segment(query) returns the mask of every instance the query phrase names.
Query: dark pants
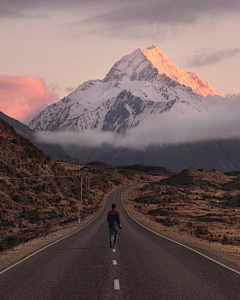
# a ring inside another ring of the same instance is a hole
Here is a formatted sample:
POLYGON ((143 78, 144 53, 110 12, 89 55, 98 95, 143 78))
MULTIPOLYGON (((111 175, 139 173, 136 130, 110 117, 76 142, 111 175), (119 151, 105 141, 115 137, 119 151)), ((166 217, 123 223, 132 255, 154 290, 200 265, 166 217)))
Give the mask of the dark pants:
POLYGON ((117 241, 118 233, 118 228, 109 228, 110 236, 110 243, 112 243, 113 241, 113 245, 115 245, 117 241), (114 237, 114 242, 113 240, 113 235, 114 237))

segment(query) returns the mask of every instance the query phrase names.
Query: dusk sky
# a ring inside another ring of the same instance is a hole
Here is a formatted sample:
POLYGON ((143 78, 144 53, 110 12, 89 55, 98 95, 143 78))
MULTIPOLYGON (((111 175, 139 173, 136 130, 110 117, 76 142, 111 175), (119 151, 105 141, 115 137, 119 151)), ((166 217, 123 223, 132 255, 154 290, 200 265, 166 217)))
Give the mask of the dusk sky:
POLYGON ((117 60, 141 46, 145 48, 154 44, 178 66, 184 70, 193 72, 206 81, 214 88, 224 94, 240 92, 240 0, 151 0, 147 1, 137 0, 76 0, 72 1, 48 0, 37 1, 29 0, 0 0, 0 99, 0 110, 11 116, 26 123, 47 105, 59 100, 85 81, 92 79, 102 79, 117 60))

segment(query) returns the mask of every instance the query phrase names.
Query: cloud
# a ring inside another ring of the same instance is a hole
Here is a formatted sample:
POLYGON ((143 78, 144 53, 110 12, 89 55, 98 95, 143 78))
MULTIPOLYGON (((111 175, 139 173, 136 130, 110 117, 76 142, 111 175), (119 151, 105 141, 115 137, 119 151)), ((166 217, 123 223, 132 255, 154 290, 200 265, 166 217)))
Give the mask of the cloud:
POLYGON ((51 16, 53 12, 60 11, 69 11, 76 12, 76 8, 80 10, 84 6, 88 7, 92 7, 99 2, 103 3, 108 2, 109 4, 109 0, 90 0, 92 1, 86 0, 73 0, 69 1, 55 0, 43 0, 39 1, 25 0, 14 0, 8 1, 4 0, 0 0, 0 18, 6 19, 7 18, 30 18, 35 17, 37 18, 46 15, 39 14, 39 11, 43 11, 47 12, 51 16))
POLYGON ((48 143, 64 145, 77 145, 85 147, 97 147, 101 146, 106 143, 111 144, 117 146, 115 143, 116 143, 115 139, 117 139, 118 135, 111 132, 102 132, 91 130, 84 130, 86 131, 78 132, 73 132, 69 131, 53 133, 54 132, 38 132, 38 136, 39 140, 48 143))
POLYGON ((217 51, 213 53, 206 53, 198 54, 193 57, 190 59, 189 59, 187 63, 189 67, 200 67, 208 65, 217 63, 222 61, 236 56, 240 54, 240 48, 231 48, 233 49, 223 50, 217 51))
POLYGON ((71 93, 76 89, 73 87, 67 87, 65 90, 66 92, 71 93))
POLYGON ((159 116, 150 117, 143 123, 135 129, 129 132, 127 138, 127 142, 130 147, 135 148, 143 149, 150 145, 156 144, 158 145, 175 144, 210 140, 227 139, 240 138, 240 131, 239 133, 240 123, 239 115, 240 107, 240 96, 225 98, 217 96, 204 98, 198 106, 199 111, 188 108, 187 106, 183 108, 184 113, 174 107, 169 111, 159 116))
POLYGON ((87 130, 80 132, 59 132, 55 133, 49 132, 43 132, 39 133, 39 138, 46 142, 67 145, 78 145, 82 147, 100 147, 107 143, 116 148, 128 148, 142 150, 151 145, 163 145, 219 139, 227 139, 240 138, 240 120, 239 116, 240 106, 240 96, 228 97, 223 98, 218 96, 204 98, 198 105, 199 110, 191 109, 187 104, 181 109, 173 107, 170 111, 154 116, 152 114, 145 118, 143 123, 134 128, 129 130, 125 136, 110 132, 103 132, 95 130, 87 130))
POLYGON ((77 12, 79 16, 81 16, 81 12, 88 8, 94 16, 89 18, 89 22, 93 22, 97 24, 112 25, 120 24, 124 27, 128 27, 132 23, 141 25, 142 23, 153 24, 165 24, 194 23, 199 17, 207 15, 212 17, 222 15, 226 13, 234 13, 240 11, 240 6, 239 1, 233 0, 175 0, 153 0, 149 1, 143 0, 130 0, 126 1, 112 0, 73 0, 69 1, 55 0, 43 0, 39 1, 25 0, 14 0, 12 1, 0 0, 0 16, 5 17, 21 17, 28 16, 29 13, 34 14, 38 13, 40 9, 46 11, 50 14, 55 11, 69 11, 75 13, 77 12))
POLYGON ((0 75, 0 110, 7 115, 22 122, 26 124, 35 116, 48 105, 53 103, 59 101, 57 93, 57 86, 47 86, 43 78, 28 76, 17 77, 11 76, 6 76, 0 75))
POLYGON ((232 0, 200 0, 202 1, 196 0, 154 0, 150 1, 140 0, 132 0, 128 1, 121 1, 121 5, 110 5, 111 9, 103 13, 99 12, 75 25, 82 28, 86 25, 88 27, 85 31, 83 28, 83 34, 91 33, 95 34, 96 32, 101 33, 105 32, 110 36, 112 32, 118 35, 125 34, 129 34, 132 36, 137 32, 137 36, 146 34, 152 34, 152 30, 156 31, 162 28, 163 25, 169 26, 188 25, 193 24, 202 18, 207 17, 211 19, 221 18, 226 15, 237 13, 240 11, 240 5, 238 1, 232 0), (139 31, 140 28, 143 32, 139 31))
POLYGON ((92 35, 104 35, 108 37, 121 37, 135 39, 139 39, 144 37, 151 38, 159 38, 163 39, 168 38, 185 25, 192 25, 200 20, 208 18, 212 23, 212 20, 220 20, 226 16, 240 13, 240 6, 239 1, 233 0, 155 0, 148 1, 144 0, 77 0, 66 1, 58 0, 44 0, 40 1, 24 0, 14 0, 12 1, 0 0, 0 20, 12 18, 16 19, 35 18, 54 18, 55 14, 69 15, 71 22, 62 23, 61 32, 65 32, 65 36, 73 38, 92 35))

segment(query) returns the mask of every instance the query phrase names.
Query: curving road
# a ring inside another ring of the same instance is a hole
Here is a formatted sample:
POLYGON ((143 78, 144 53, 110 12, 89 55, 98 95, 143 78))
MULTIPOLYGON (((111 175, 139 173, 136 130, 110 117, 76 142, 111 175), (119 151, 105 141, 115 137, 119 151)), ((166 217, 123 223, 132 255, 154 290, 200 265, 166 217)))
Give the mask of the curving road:
POLYGON ((99 299, 122 299, 131 300, 135 299, 192 300, 240 300, 240 269, 212 256, 208 259, 202 255, 169 240, 157 235, 141 226, 129 217, 121 202, 121 194, 129 187, 122 187, 110 194, 103 212, 90 224, 72 235, 48 247, 13 267, 0 273, 0 300, 42 299, 86 299, 90 300, 99 299), (115 251, 109 247, 107 218, 107 213, 110 209, 113 202, 117 203, 117 208, 120 212, 123 229, 119 238, 115 251))

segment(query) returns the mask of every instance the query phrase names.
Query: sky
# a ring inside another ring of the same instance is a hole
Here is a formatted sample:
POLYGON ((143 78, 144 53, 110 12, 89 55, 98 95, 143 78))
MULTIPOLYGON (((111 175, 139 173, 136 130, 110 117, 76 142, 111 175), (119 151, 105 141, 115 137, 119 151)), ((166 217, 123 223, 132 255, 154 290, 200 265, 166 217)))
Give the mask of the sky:
POLYGON ((43 0, 39 1, 25 0, 0 0, 0 110, 12 117, 27 123, 46 106, 60 100, 84 82, 91 79, 103 79, 107 73, 116 61, 141 46, 146 48, 154 44, 179 67, 184 70, 193 72, 223 94, 240 93, 240 0, 234 0, 127 0, 43 0))

